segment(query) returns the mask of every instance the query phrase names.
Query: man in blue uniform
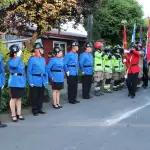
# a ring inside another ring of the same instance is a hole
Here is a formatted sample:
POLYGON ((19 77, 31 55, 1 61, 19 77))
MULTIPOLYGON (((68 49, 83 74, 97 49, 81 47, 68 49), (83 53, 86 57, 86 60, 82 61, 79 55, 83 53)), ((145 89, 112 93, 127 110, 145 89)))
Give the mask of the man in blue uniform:
POLYGON ((91 53, 92 51, 92 44, 91 42, 87 42, 85 45, 85 52, 84 52, 80 55, 80 59, 79 64, 80 62, 80 68, 82 72, 82 93, 83 99, 88 99, 92 98, 90 96, 91 85, 92 83, 93 67, 93 57, 91 53))
MULTIPOLYGON (((5 84, 5 70, 4 70, 4 64, 3 64, 2 55, 0 55, 0 75, 1 77, 0 77, 0 102, 1 102, 1 93, 4 86, 5 84)), ((0 121, 0 128, 4 128, 4 127, 7 127, 7 125, 1 123, 1 121, 0 121)), ((1 103, 0 103, 1 104, 1 103)), ((1 106, 1 105, 0 106, 1 106)))
POLYGON ((46 66, 46 62, 44 58, 45 57, 42 57, 44 50, 41 44, 39 43, 35 43, 33 52, 34 52, 33 56, 29 58, 27 72, 28 80, 30 87, 30 96, 32 104, 32 112, 34 116, 36 116, 40 113, 41 114, 45 114, 45 112, 43 112, 42 107, 43 102, 44 98, 44 89, 47 84, 48 80, 48 76, 46 66))
POLYGON ((74 104, 78 103, 80 102, 76 100, 77 94, 78 78, 78 65, 79 67, 78 60, 78 56, 77 52, 79 48, 79 45, 77 41, 74 41, 72 44, 72 50, 65 55, 64 60, 64 66, 65 72, 67 75, 68 91, 68 99, 69 103, 74 104))

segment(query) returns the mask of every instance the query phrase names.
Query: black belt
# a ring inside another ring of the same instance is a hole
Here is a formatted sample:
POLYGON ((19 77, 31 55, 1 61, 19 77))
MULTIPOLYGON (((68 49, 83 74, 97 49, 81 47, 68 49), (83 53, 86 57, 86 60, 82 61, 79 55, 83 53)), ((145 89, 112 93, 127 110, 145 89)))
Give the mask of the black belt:
POLYGON ((76 65, 68 65, 68 67, 76 67, 76 65))
POLYGON ((114 68, 118 68, 118 66, 114 66, 114 68))
POLYGON ((131 64, 131 66, 137 66, 139 64, 131 64))
POLYGON ((97 66, 101 66, 101 64, 97 64, 97 66))
POLYGON ((51 72, 63 72, 63 70, 51 70, 51 72))
POLYGON ((45 76, 45 74, 32 74, 32 76, 45 76))
POLYGON ((25 74, 19 73, 11 73, 11 75, 19 76, 23 76, 25 74))
POLYGON ((84 66, 84 68, 93 67, 90 65, 86 66, 84 66))
POLYGON ((108 67, 109 69, 110 66, 105 65, 105 67, 108 67))

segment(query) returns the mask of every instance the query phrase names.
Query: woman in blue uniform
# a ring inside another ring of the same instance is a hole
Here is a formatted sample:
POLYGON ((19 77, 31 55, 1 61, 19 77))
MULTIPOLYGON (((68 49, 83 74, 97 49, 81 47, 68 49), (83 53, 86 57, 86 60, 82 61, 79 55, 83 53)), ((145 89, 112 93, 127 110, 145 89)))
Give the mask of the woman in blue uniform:
POLYGON ((52 82, 53 98, 53 107, 56 109, 62 108, 62 106, 60 104, 60 90, 64 88, 64 72, 63 57, 62 59, 63 54, 60 48, 59 47, 55 47, 53 51, 53 52, 55 56, 52 58, 51 59, 47 66, 49 78, 52 82))
POLYGON ((25 68, 24 64, 20 57, 21 53, 20 49, 18 45, 13 45, 9 47, 10 52, 8 53, 10 57, 10 58, 7 63, 10 73, 9 79, 8 81, 8 85, 10 89, 10 96, 11 98, 10 103, 10 107, 11 111, 12 119, 13 122, 17 122, 19 118, 19 120, 24 120, 24 119, 21 113, 21 99, 24 95, 26 85, 26 81, 25 68))

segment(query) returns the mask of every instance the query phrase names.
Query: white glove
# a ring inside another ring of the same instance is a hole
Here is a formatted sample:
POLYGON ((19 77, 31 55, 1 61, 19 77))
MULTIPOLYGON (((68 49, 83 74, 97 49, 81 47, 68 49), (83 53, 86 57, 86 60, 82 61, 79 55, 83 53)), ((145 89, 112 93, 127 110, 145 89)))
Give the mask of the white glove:
POLYGON ((32 87, 35 85, 31 84, 29 85, 32 87))
POLYGON ((130 53, 130 51, 128 50, 124 50, 124 53, 130 53))
POLYGON ((69 72, 70 71, 66 72, 67 76, 69 76, 69 72))
POLYGON ((82 72, 82 75, 85 75, 85 72, 82 72))
POLYGON ((4 87, 3 85, 1 88, 1 91, 4 87))
POLYGON ((21 50, 17 53, 17 57, 18 55, 20 57, 22 53, 22 50, 21 50))
POLYGON ((124 64, 126 62, 128 61, 125 59, 123 59, 124 64))

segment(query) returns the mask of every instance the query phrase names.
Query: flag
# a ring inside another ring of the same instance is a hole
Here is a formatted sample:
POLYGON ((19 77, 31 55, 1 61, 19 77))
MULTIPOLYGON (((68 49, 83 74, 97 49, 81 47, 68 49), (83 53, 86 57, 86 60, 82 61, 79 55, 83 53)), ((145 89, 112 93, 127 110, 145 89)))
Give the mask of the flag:
POLYGON ((132 42, 131 40, 132 44, 134 42, 135 43, 136 29, 136 24, 134 24, 133 32, 132 37, 132 42))
POLYGON ((147 60, 150 61, 150 18, 149 21, 148 28, 147 37, 147 41, 146 50, 147 56, 147 60))
POLYGON ((123 40, 123 43, 124 49, 127 49, 127 43, 126 30, 126 25, 124 25, 123 40))
POLYGON ((142 23, 140 26, 140 43, 143 44, 143 40, 142 31, 142 23))

